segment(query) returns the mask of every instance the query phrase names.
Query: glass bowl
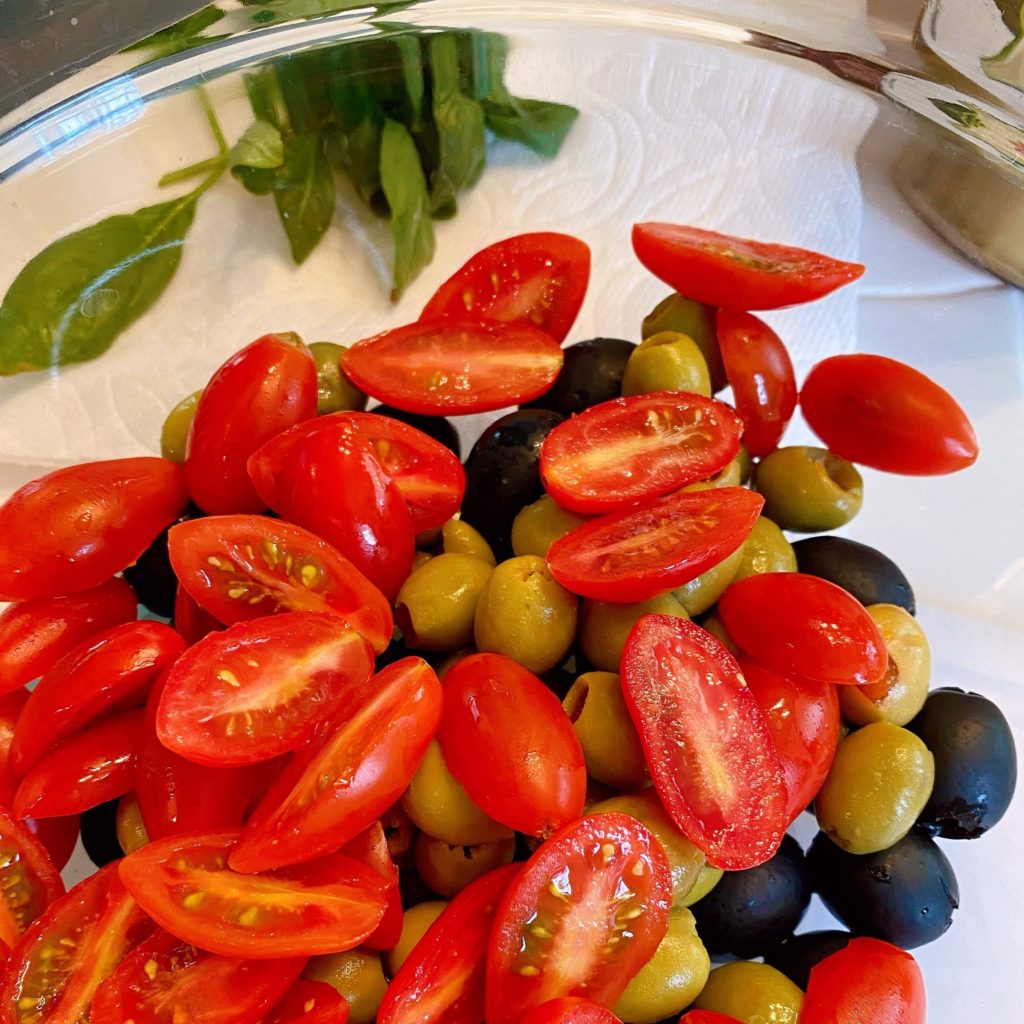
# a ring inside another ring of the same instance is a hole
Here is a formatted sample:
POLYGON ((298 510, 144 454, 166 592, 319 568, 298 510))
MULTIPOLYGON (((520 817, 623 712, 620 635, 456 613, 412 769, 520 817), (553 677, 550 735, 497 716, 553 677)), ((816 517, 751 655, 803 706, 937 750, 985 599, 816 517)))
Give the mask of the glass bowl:
MULTIPOLYGON (((914 479, 864 471, 867 501, 844 533, 888 552, 911 578, 935 657, 933 686, 973 688, 998 701, 1017 731, 1024 729, 1024 699, 1017 679, 1024 660, 1024 478, 1016 462, 1024 448, 1024 301, 1016 286, 1024 280, 1024 141, 1019 93, 1005 83, 1017 60, 994 4, 977 3, 987 36, 950 57, 956 4, 931 4, 918 31, 916 11, 850 2, 823 8, 795 3, 510 3, 452 0, 358 8, 328 0, 254 0, 189 35, 164 36, 163 47, 116 54, 32 100, 0 122, 0 287, 6 288, 31 257, 57 238, 106 218, 186 195, 202 176, 159 187, 161 177, 217 155, 209 110, 232 145, 254 118, 243 78, 268 62, 297 89, 315 86, 319 68, 333 67, 340 83, 361 75, 389 89, 404 71, 393 55, 432 38, 458 38, 462 91, 485 90, 508 48, 503 80, 512 94, 573 106, 580 112, 554 156, 489 132, 485 168, 477 184, 459 193, 457 214, 434 222, 437 254, 395 302, 390 296, 393 249, 388 225, 345 176, 336 175, 332 226, 301 266, 294 264, 274 204, 223 174, 199 200, 176 267, 167 288, 92 361, 45 368, 0 380, 0 491, 71 462, 158 452, 161 421, 177 400, 199 388, 225 357, 267 330, 295 330, 307 340, 349 342, 414 319, 437 284, 484 244, 527 230, 563 230, 586 239, 595 257, 590 291, 569 341, 600 335, 638 339, 641 318, 668 291, 633 258, 628 231, 636 220, 669 220, 819 249, 868 265, 861 282, 811 306, 765 315, 792 350, 799 376, 826 353, 869 350, 901 359, 927 372, 953 393, 975 423, 982 451, 975 467, 952 478, 914 479), (988 60, 993 39, 1007 46, 1002 62, 988 60), (376 64, 371 44, 387 41, 376 64)), ((1024 942, 1024 896, 1017 869, 1024 816, 1019 802, 981 844, 942 843, 959 876, 962 908, 942 940, 916 951, 926 973, 932 1024, 948 1024, 976 1014, 1011 1020, 1018 1006, 1011 984, 1024 942)), ((103 319, 126 300, 119 287, 100 287, 77 314, 103 319)), ((816 899, 800 930, 831 926, 816 899)), ((467 448, 481 423, 467 417, 460 425, 467 448)), ((815 831, 807 814, 794 827, 805 842, 815 831)), ((796 421, 786 441, 811 438, 796 421)), ((68 877, 88 869, 79 853, 68 877)))

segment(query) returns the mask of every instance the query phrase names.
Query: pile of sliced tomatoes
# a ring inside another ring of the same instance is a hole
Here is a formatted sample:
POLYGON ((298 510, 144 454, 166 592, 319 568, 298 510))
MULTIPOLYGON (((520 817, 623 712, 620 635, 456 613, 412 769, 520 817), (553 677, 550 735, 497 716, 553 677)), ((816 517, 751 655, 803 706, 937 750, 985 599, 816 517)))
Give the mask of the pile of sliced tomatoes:
MULTIPOLYGON (((580 1024, 615 1021, 610 1008, 664 937, 673 892, 661 845, 639 821, 622 814, 584 815, 587 778, 580 743, 556 696, 512 659, 484 652, 459 661, 443 682, 421 657, 376 664, 393 638, 392 601, 412 567, 417 537, 457 516, 465 488, 464 468, 449 450, 412 426, 372 412, 317 415, 313 356, 293 336, 266 335, 218 368, 199 401, 183 467, 159 458, 118 459, 61 469, 20 489, 0 510, 0 639, 0 942, 8 952, 0 983, 0 1024, 178 1024, 343 1023, 348 1006, 332 987, 300 977, 309 957, 357 948, 392 949, 403 926, 399 881, 382 821, 408 786, 433 738, 470 799, 494 819, 529 838, 529 858, 486 874, 454 897, 392 979, 377 1016, 381 1024, 580 1024), (149 842, 65 892, 60 877, 81 813, 134 790, 149 842), (136 598, 121 575, 169 525, 169 557, 179 584, 173 625, 136 619, 136 598), (178 523, 190 500, 205 514, 178 523)), ((555 428, 544 445, 541 470, 546 491, 567 509, 594 517, 551 547, 550 572, 575 595, 635 602, 685 584, 738 548, 756 521, 763 499, 745 487, 681 490, 722 470, 745 441, 755 455, 773 450, 798 402, 792 367, 778 336, 747 311, 814 299, 858 276, 861 268, 807 252, 650 223, 634 230, 641 261, 672 285, 719 307, 719 342, 737 408, 697 395, 664 391, 602 403, 555 428)), ((755 576, 725 593, 720 614, 749 663, 740 664, 711 634, 684 619, 647 615, 631 633, 622 662, 623 688, 658 795, 675 824, 715 865, 735 870, 764 862, 821 782, 837 742, 838 712, 814 714, 828 732, 797 737, 801 715, 771 715, 765 708, 835 701, 832 684, 875 682, 886 670, 885 646, 872 618, 844 590, 808 576, 755 576)), ((512 238, 480 253, 443 285, 417 322, 355 344, 342 369, 365 392, 402 410, 438 415, 484 412, 532 400, 552 385, 590 274, 587 246, 562 234, 512 238)), ((947 472, 973 461, 977 448, 962 412, 931 381, 876 356, 828 359, 813 371, 800 397, 812 427, 841 455, 900 472, 947 472)), ((923 996, 912 958, 883 943, 853 944, 815 970, 802 1022, 837 1022, 853 998, 863 1020, 923 1021, 923 996)), ((684 1021, 705 1024, 726 1018, 695 1010, 684 1021)))

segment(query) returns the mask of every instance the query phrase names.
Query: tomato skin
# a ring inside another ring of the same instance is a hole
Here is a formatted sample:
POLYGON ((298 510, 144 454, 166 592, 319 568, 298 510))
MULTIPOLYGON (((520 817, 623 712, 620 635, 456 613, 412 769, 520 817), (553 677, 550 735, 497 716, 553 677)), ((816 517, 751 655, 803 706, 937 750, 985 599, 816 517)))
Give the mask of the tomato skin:
POLYGON ((235 873, 225 863, 239 835, 235 832, 204 835, 175 836, 149 843, 118 862, 121 880, 155 922, 184 941, 224 957, 279 959, 339 952, 358 946, 379 924, 385 909, 385 883, 375 872, 349 858, 333 854, 296 866, 252 876, 235 873), (250 907, 256 909, 255 922, 238 920, 250 907), (192 907, 183 905, 189 894, 201 894, 192 907))
POLYGON ((764 504, 763 497, 743 487, 724 487, 692 492, 683 491, 653 499, 638 508, 601 516, 578 527, 551 544, 546 561, 553 576, 563 586, 581 596, 609 602, 628 603, 642 601, 691 581, 735 551, 750 533, 764 504))
POLYGON ((900 948, 877 939, 855 938, 843 949, 827 957, 812 969, 800 1018, 801 1024, 848 1024, 853 1021, 869 1021, 873 1024, 926 1024, 926 995, 923 975, 914 957, 900 948))
POLYGON ((795 410, 797 402, 797 388, 794 370, 787 349, 776 333, 765 323, 749 313, 718 310, 716 317, 717 337, 727 377, 732 388, 737 411, 744 424, 743 441, 750 455, 756 457, 767 454, 776 448, 795 410))
POLYGON ((47 851, 55 869, 59 872, 66 867, 76 846, 80 831, 80 820, 78 815, 37 819, 31 818, 23 819, 23 824, 38 840, 47 851))
POLYGON ((440 286, 424 308, 420 320, 448 316, 457 317, 474 316, 497 321, 532 324, 544 330, 559 342, 563 341, 576 318, 588 286, 591 256, 589 247, 580 239, 560 233, 539 232, 521 234, 495 243, 478 252, 440 286))
POLYGON ((529 1010, 557 997, 582 995, 602 1005, 613 1006, 637 971, 650 959, 666 932, 671 901, 671 873, 661 846, 638 820, 623 814, 596 814, 571 823, 545 841, 535 852, 503 896, 496 913, 487 956, 486 1017, 489 1024, 511 1024, 529 1010), (549 934, 538 934, 538 924, 549 934))
POLYGON ((635 224, 632 231, 633 248, 641 263, 652 273, 689 298, 714 306, 737 311, 776 309, 815 300, 860 277, 865 269, 863 265, 842 261, 805 249, 739 238, 694 227, 664 223, 650 222, 635 224))
POLYGON ((377 1024, 478 1024, 484 1015, 484 989, 487 947, 499 900, 522 869, 522 864, 510 864, 490 872, 471 883, 455 896, 412 950, 390 983, 378 1012, 377 1024))
POLYGON ((97 632, 136 619, 137 603, 133 589, 123 578, 114 577, 94 588, 64 597, 49 598, 12 604, 0 614, 0 694, 16 690, 44 674, 64 655, 97 632))
POLYGON ((396 946, 400 938, 403 924, 403 910, 399 884, 399 872, 391 856, 382 823, 378 820, 343 846, 339 852, 372 869, 385 881, 387 905, 384 916, 376 931, 365 940, 363 945, 369 949, 390 950, 396 946))
POLYGON ((719 600, 719 613, 729 634, 741 649, 770 668, 811 679, 839 684, 863 684, 879 681, 887 670, 888 656, 884 640, 872 617, 847 591, 824 579, 799 573, 767 573, 746 578, 731 585, 719 600))
POLYGON ((743 425, 736 413, 720 402, 700 395, 675 391, 662 391, 629 396, 601 403, 557 425, 545 439, 541 455, 541 476, 545 489, 560 505, 576 513, 591 514, 620 510, 676 490, 692 482, 711 477, 731 461, 738 452, 743 425))
POLYGON ((801 409, 809 426, 830 450, 848 460, 880 470, 907 475, 943 475, 966 468, 976 462, 979 446, 970 420, 951 395, 930 378, 904 363, 878 355, 858 353, 830 357, 816 364, 809 373, 800 394, 801 409))
POLYGON ((517 1024, 622 1024, 611 1010, 584 998, 576 997, 563 997, 551 1000, 536 1007, 519 1019, 517 1024))
POLYGON ((0 507, 0 601, 38 601, 96 588, 137 559, 164 527, 177 518, 189 500, 181 467, 161 458, 143 457, 86 463, 61 469, 24 485, 0 507))
POLYGON ((718 1012, 698 1009, 694 1009, 684 1014, 680 1019, 679 1024, 743 1024, 735 1018, 718 1012))
POLYGON ((192 500, 207 514, 260 512, 266 507, 247 476, 246 460, 267 440, 316 414, 317 392, 316 364, 308 348, 281 335, 267 334, 235 353, 214 373, 199 400, 189 432, 186 451, 185 472, 192 500))
POLYGON ((500 322, 469 318, 441 317, 400 327, 357 342, 342 356, 343 371, 361 390, 387 404, 408 412, 427 414, 466 414, 491 411, 526 402, 544 393, 556 379, 564 358, 557 340, 531 324, 500 322))
POLYGON ((424 660, 412 657, 393 663, 378 673, 355 703, 349 719, 314 736, 281 773, 253 813, 229 861, 234 870, 252 872, 295 863, 338 849, 386 812, 406 789, 439 725, 443 692, 434 672, 424 660))
POLYGON ((333 547, 303 528, 264 516, 237 515, 206 517, 177 524, 168 535, 170 562, 182 586, 205 611, 227 625, 285 611, 317 611, 337 614, 381 653, 390 641, 393 630, 392 610, 385 596, 333 547))
POLYGON ((512 829, 536 836, 546 836, 581 815, 586 796, 586 769, 582 747, 572 724, 556 696, 538 678, 509 657, 484 652, 461 659, 445 674, 444 705, 438 736, 446 765, 474 802, 491 817, 512 829))
POLYGON ((224 629, 225 625, 201 608, 180 582, 176 590, 173 618, 173 626, 185 640, 186 644, 190 647, 210 633, 224 629))
POLYGON ((299 979, 285 995, 265 1019, 264 1024, 346 1024, 349 1017, 349 1005, 333 986, 324 982, 303 979, 299 979))
POLYGON ((48 906, 63 895, 65 891, 59 872, 46 850, 27 826, 13 817, 0 806, 0 864, 0 910, 0 941, 10 947, 48 906))
POLYGON ((28 690, 22 688, 0 696, 0 807, 11 807, 18 782, 10 763, 10 752, 18 719, 30 695, 28 690))
POLYGON ((691 622, 668 615, 646 615, 637 622, 627 640, 620 665, 623 695, 639 734, 657 793, 673 821, 706 855, 712 866, 735 870, 753 867, 770 858, 780 845, 786 828, 787 792, 783 770, 767 723, 729 651, 705 630, 691 622))

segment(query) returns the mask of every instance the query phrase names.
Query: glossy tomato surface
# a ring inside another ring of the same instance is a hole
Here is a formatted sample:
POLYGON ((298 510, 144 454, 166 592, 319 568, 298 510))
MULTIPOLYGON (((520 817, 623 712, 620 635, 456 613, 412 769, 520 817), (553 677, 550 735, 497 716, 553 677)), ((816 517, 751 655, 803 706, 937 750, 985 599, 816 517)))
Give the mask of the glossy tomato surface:
POLYGON ((346 1024, 349 1017, 349 1005, 333 986, 324 982, 304 979, 299 979, 266 1017, 264 1024, 346 1024))
POLYGON ((545 489, 560 505, 575 512, 591 514, 626 508, 716 474, 738 453, 743 423, 733 410, 711 398, 685 392, 661 391, 615 399, 595 406, 555 427, 544 442, 541 458, 541 476, 545 489))
POLYGON ((383 919, 375 932, 364 941, 363 946, 372 949, 388 950, 395 947, 401 935, 403 920, 403 910, 399 885, 399 874, 390 852, 386 835, 382 824, 379 819, 343 846, 339 852, 374 870, 385 881, 387 906, 383 919))
POLYGON ((612 1011, 588 999, 577 997, 562 997, 542 1004, 534 1008, 519 1020, 517 1024, 620 1024, 619 1019, 612 1011))
POLYGON ((19 781, 10 764, 10 750, 13 743, 15 730, 18 719, 30 695, 27 689, 21 688, 0 696, 0 806, 10 807, 19 781))
POLYGON ((184 638, 187 645, 191 646, 210 633, 225 628, 225 624, 216 619, 208 612, 199 606, 184 587, 179 584, 175 593, 173 620, 174 627, 184 638))
POLYGON ((639 734, 657 793, 675 823, 706 855, 711 865, 731 870, 754 867, 771 857, 781 842, 786 829, 787 788, 769 728, 736 663, 726 648, 704 629, 684 619, 665 615, 647 615, 640 619, 629 635, 621 661, 622 690, 631 716, 639 734))
POLYGON ((75 849, 80 833, 80 815, 69 816, 36 819, 32 818, 22 819, 25 826, 46 850, 56 870, 61 871, 67 866, 75 849))
POLYGON ((0 940, 9 948, 52 903, 64 894, 64 887, 57 869, 46 850, 25 824, 13 817, 0 805, 0 940))
POLYGON ((679 1024, 744 1024, 735 1018, 718 1012, 698 1009, 694 1009, 684 1014, 680 1019, 679 1024))

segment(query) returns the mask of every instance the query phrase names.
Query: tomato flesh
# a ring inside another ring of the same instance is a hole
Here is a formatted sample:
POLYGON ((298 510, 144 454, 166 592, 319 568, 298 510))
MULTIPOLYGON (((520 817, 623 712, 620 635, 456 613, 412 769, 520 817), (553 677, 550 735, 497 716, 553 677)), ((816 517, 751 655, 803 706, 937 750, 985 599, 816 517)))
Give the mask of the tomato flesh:
POLYGON ((0 806, 0 941, 10 947, 47 908, 50 904, 63 895, 65 890, 58 871, 46 850, 25 824, 12 817, 4 808, 0 806))
POLYGON ((730 408, 713 399, 685 392, 662 391, 619 398, 595 406, 557 425, 546 438, 541 453, 541 476, 546 491, 563 507, 586 514, 618 510, 676 490, 689 483, 712 476, 730 462, 739 450, 743 422, 730 408))
POLYGON ((587 999, 578 997, 562 997, 542 1004, 536 1007, 519 1020, 517 1024, 620 1024, 619 1018, 608 1009, 587 999))
POLYGON ((346 1024, 349 1017, 349 1005, 331 984, 305 979, 299 979, 265 1019, 265 1024, 346 1024))
POLYGON ((400 891, 398 870, 391 856, 383 826, 380 821, 376 821, 342 847, 340 852, 377 872, 386 884, 387 907, 383 919, 375 932, 364 941, 363 945, 369 949, 389 950, 396 946, 401 935, 403 920, 403 911, 400 891))

